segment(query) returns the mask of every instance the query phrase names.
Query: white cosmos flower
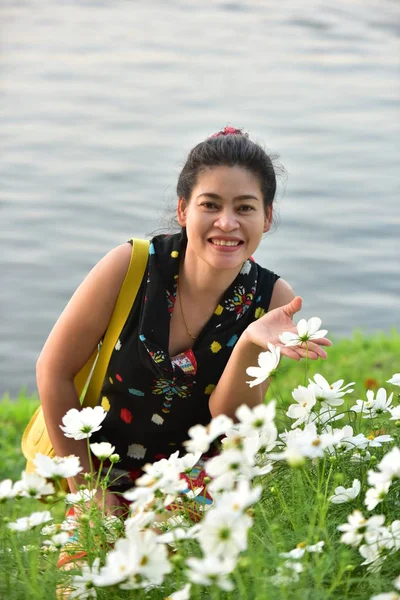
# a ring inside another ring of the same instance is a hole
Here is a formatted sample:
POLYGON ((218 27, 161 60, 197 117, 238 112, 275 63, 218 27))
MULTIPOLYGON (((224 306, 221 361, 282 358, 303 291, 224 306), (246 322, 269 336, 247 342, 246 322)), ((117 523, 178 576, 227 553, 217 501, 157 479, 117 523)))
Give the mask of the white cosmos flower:
POLYGON ((0 482, 0 502, 7 499, 13 498, 15 495, 13 488, 13 483, 11 479, 6 479, 0 482))
POLYGON ((66 437, 75 439, 76 440, 86 439, 101 428, 101 424, 107 416, 107 413, 102 406, 96 406, 94 407, 86 407, 79 410, 73 408, 66 413, 62 419, 63 425, 59 425, 66 437))
POLYGON ((227 575, 233 571, 236 565, 236 560, 233 558, 223 558, 223 559, 212 556, 209 556, 201 559, 197 558, 191 558, 187 559, 186 563, 189 568, 188 577, 192 582, 205 586, 209 586, 214 584, 221 589, 225 591, 232 591, 234 587, 233 583, 228 579, 227 575))
POLYGON ((16 495, 24 497, 30 497, 38 499, 42 496, 52 494, 56 491, 52 483, 48 483, 46 479, 37 473, 28 473, 23 471, 21 475, 21 480, 15 483, 13 492, 16 495))
POLYGON ((287 558, 294 560, 298 560, 302 558, 306 551, 312 553, 321 553, 323 549, 325 543, 324 541, 320 541, 313 545, 308 545, 304 543, 301 543, 292 550, 288 552, 284 553, 280 553, 280 557, 287 558))
POLYGON ((102 442, 98 443, 94 443, 90 444, 90 448, 92 453, 101 460, 105 460, 111 456, 114 452, 116 446, 112 446, 109 442, 102 442))
MULTIPOLYGON (((353 433, 353 428, 349 425, 345 425, 342 429, 336 428, 331 431, 336 436, 338 436, 339 440, 337 444, 337 449, 353 450, 357 448, 363 449, 367 447, 369 442, 365 435, 361 433, 354 436, 353 433)), ((330 431, 329 426, 326 430, 330 431)))
POLYGON ((359 494, 361 488, 361 484, 358 479, 354 479, 353 483, 351 488, 345 488, 341 486, 336 487, 334 494, 329 498, 330 502, 337 504, 348 502, 356 498, 359 494))
POLYGON ((51 540, 45 540, 44 539, 43 544, 49 546, 53 546, 58 549, 65 545, 70 539, 70 536, 68 532, 66 532, 62 531, 62 532, 54 534, 51 538, 51 540))
POLYGON ((303 570, 303 565, 299 562, 292 560, 286 560, 283 565, 278 566, 276 574, 271 577, 272 584, 278 586, 284 585, 285 586, 295 582, 299 581, 299 575, 303 570))
POLYGON ((259 485, 252 489, 248 480, 246 479, 240 479, 235 490, 227 492, 214 494, 214 503, 216 508, 222 507, 229 512, 235 514, 243 513, 248 508, 258 502, 261 496, 262 490, 262 486, 259 485))
POLYGON ((388 398, 385 388, 379 388, 375 398, 373 390, 367 390, 366 394, 367 398, 367 401, 357 399, 356 404, 349 409, 358 413, 363 413, 363 418, 374 418, 380 414, 389 411, 393 396, 392 392, 388 398))
POLYGON ((381 502, 383 501, 387 494, 390 488, 391 482, 386 482, 382 483, 378 483, 373 487, 368 489, 365 496, 364 502, 367 507, 367 510, 371 511, 381 502))
POLYGON ((77 493, 68 493, 65 498, 65 501, 69 504, 77 504, 81 503, 88 502, 95 496, 97 490, 90 490, 86 488, 78 491, 77 493))
POLYGON ((373 447, 381 447, 383 442, 384 443, 385 443, 393 441, 393 438, 389 435, 385 434, 383 435, 379 435, 375 437, 374 437, 373 433, 367 437, 368 441, 368 446, 373 447))
POLYGON ((79 457, 73 455, 65 457, 51 457, 38 453, 37 453, 33 461, 36 468, 36 472, 43 477, 50 479, 67 478, 75 477, 82 469, 79 457))
POLYGON ((344 380, 342 379, 330 384, 328 382, 321 374, 314 374, 314 382, 309 378, 310 385, 313 389, 317 400, 324 400, 326 404, 333 407, 342 405, 344 401, 343 396, 354 391, 353 389, 347 389, 356 382, 352 382, 342 387, 344 380))
POLYGON ((291 426, 293 430, 299 425, 308 421, 312 409, 316 403, 315 395, 313 390, 300 385, 300 386, 292 391, 292 396, 297 403, 290 405, 286 415, 296 420, 291 426))
POLYGON ((381 535, 385 519, 384 515, 374 515, 367 520, 359 510, 354 510, 352 514, 348 516, 348 522, 337 527, 338 530, 343 532, 341 539, 342 543, 353 546, 359 546, 364 536, 367 543, 370 544, 374 543, 381 535))
POLYGON ((237 408, 235 415, 240 422, 239 429, 240 434, 243 438, 254 431, 260 431, 266 427, 268 428, 272 426, 275 430, 274 422, 276 410, 276 400, 272 400, 266 404, 259 404, 251 408, 247 405, 243 404, 237 408))
POLYGON ((204 555, 222 558, 227 557, 235 558, 239 553, 247 548, 247 540, 248 530, 252 524, 252 519, 246 514, 226 510, 225 507, 219 507, 208 511, 205 516, 202 522, 202 526, 197 536, 199 542, 203 551, 204 555))
POLYGON ((94 579, 99 573, 100 558, 96 558, 91 567, 86 562, 82 567, 82 574, 73 577, 71 584, 73 591, 69 593, 68 598, 70 599, 76 598, 80 600, 85 600, 89 598, 97 598, 97 594, 94 585, 94 579))
POLYGON ((378 471, 374 471, 372 470, 368 471, 368 485, 375 486, 380 483, 390 482, 394 479, 400 479, 400 448, 396 447, 387 452, 377 466, 378 471))
POLYGON ((391 415, 390 420, 400 420, 400 405, 399 405, 395 407, 391 407, 388 409, 391 415))
POLYGON ((15 522, 8 523, 7 526, 9 529, 17 531, 26 531, 31 529, 36 526, 40 525, 49 521, 53 520, 53 518, 49 511, 44 511, 40 512, 33 512, 30 516, 26 517, 21 517, 15 522))
POLYGON ((191 584, 187 583, 182 589, 167 596, 164 600, 190 600, 190 590, 191 584))
POLYGON ((309 340, 318 339, 322 338, 327 334, 327 330, 318 330, 322 322, 320 318, 314 317, 307 321, 304 319, 300 320, 297 325, 297 334, 290 332, 285 332, 279 336, 280 341, 286 346, 296 346, 309 340))
POLYGON ((276 347, 272 344, 268 342, 268 351, 260 353, 258 356, 258 367, 249 366, 246 370, 246 374, 256 379, 247 382, 251 388, 262 383, 268 378, 274 374, 280 361, 280 347, 276 347))
POLYGON ((226 434, 227 431, 233 427, 233 420, 225 415, 221 414, 211 420, 211 421, 206 427, 202 425, 198 424, 192 427, 187 431, 191 439, 184 442, 184 445, 187 451, 195 454, 199 452, 202 454, 206 452, 209 448, 211 443, 220 436, 226 434))
POLYGON ((400 386, 400 373, 395 373, 392 377, 391 379, 387 380, 387 382, 397 386, 400 386))

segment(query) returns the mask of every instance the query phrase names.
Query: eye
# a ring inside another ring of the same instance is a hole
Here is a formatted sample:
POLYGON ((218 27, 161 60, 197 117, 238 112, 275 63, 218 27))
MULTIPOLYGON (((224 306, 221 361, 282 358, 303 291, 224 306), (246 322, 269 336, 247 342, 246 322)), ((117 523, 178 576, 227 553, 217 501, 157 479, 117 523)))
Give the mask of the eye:
POLYGON ((243 212, 249 212, 255 210, 255 208, 251 205, 241 205, 239 208, 240 211, 243 212))
POLYGON ((213 209, 218 208, 218 205, 214 202, 208 201, 201 203, 201 206, 207 209, 213 209))

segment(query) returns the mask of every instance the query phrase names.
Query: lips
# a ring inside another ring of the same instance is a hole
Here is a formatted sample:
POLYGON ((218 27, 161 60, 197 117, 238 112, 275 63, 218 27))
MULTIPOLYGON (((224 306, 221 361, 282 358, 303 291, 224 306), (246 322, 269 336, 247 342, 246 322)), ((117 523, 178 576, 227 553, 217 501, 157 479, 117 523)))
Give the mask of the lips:
POLYGON ((244 243, 243 242, 243 241, 238 239, 220 238, 210 238, 208 241, 214 246, 226 248, 236 248, 244 243))

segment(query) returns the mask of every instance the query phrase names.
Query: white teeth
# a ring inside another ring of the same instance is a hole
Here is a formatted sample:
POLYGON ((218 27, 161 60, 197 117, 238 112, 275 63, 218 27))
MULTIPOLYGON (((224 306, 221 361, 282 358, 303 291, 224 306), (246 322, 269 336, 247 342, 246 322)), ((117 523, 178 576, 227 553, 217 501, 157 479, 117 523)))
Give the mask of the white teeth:
POLYGON ((240 242, 239 241, 223 240, 211 239, 213 240, 211 240, 214 245, 227 246, 238 246, 240 242))

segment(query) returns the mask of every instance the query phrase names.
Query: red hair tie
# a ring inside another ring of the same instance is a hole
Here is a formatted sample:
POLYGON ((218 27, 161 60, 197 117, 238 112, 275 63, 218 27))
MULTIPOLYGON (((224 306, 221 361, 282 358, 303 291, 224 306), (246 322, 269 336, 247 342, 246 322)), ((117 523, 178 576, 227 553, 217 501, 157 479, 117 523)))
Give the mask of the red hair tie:
POLYGON ((212 138, 223 136, 234 135, 243 135, 247 137, 248 137, 248 134, 243 132, 241 129, 237 129, 233 127, 225 127, 224 129, 210 136, 212 138))

